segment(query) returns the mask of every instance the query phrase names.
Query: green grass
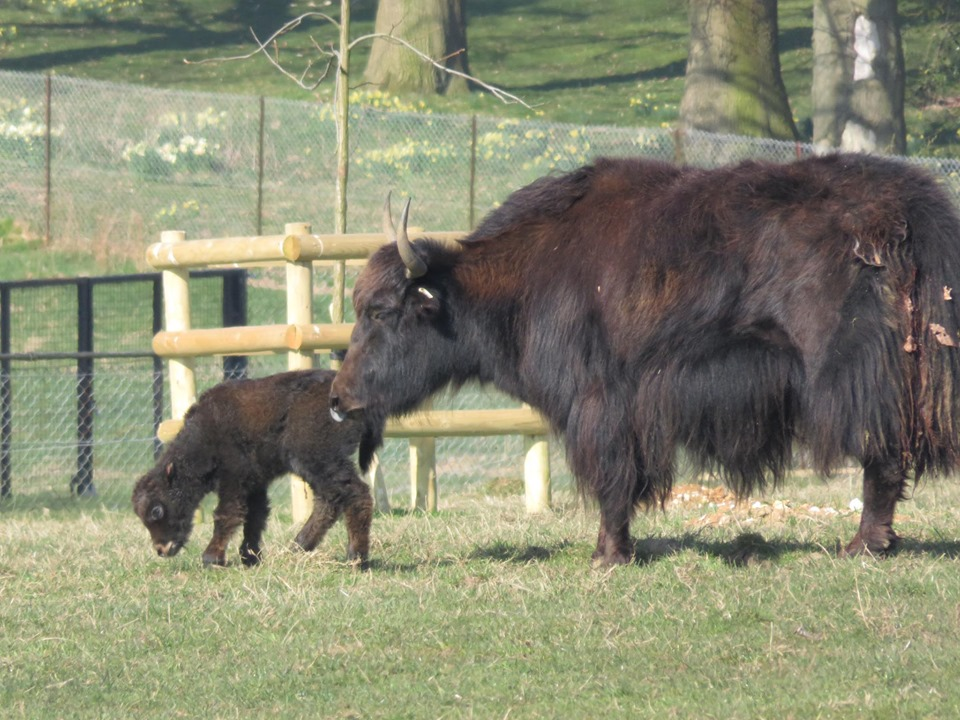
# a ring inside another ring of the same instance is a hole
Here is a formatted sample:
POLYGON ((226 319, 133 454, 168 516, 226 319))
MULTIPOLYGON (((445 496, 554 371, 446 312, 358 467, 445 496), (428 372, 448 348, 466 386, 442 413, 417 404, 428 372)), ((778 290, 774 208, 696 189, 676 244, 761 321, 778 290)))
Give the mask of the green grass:
MULTIPOLYGON (((0 252, 0 278, 144 270, 141 247, 155 238, 157 226, 182 226, 196 238, 228 233, 226 217, 245 235, 255 223, 256 192, 250 146, 232 150, 231 157, 215 157, 212 169, 178 170, 178 177, 163 177, 139 168, 137 159, 120 162, 117 147, 144 140, 142 119, 179 111, 183 116, 175 130, 200 134, 215 144, 219 131, 229 135, 257 120, 256 96, 325 101, 332 97, 329 81, 308 94, 259 57, 241 61, 200 62, 244 55, 254 47, 249 27, 265 38, 286 20, 317 8, 317 3, 297 0, 279 5, 228 0, 185 0, 124 9, 122 0, 86 0, 87 11, 70 10, 66 0, 14 0, 0 17, 0 68, 185 90, 235 94, 222 100, 230 127, 195 128, 186 121, 204 108, 189 96, 163 106, 144 98, 122 103, 87 86, 69 100, 93 93, 87 104, 70 104, 70 123, 63 128, 103 128, 103 138, 73 142, 68 135, 52 138, 59 159, 52 222, 55 246, 13 256, 0 252), (83 175, 72 179, 59 145, 85 155, 83 175), (115 197, 142 192, 150 189, 132 208, 119 207, 115 197), (103 107, 115 107, 114 115, 104 116, 103 107)), ((419 196, 418 223, 428 228, 466 228, 469 128, 465 117, 476 112, 481 119, 479 159, 475 218, 503 199, 504 191, 558 168, 578 164, 599 153, 631 151, 629 142, 609 148, 596 131, 572 142, 561 125, 538 146, 524 135, 496 129, 497 118, 571 123, 576 128, 660 128, 676 126, 683 87, 688 28, 685 4, 658 0, 609 0, 601 10, 577 0, 487 0, 471 5, 468 25, 472 73, 523 98, 533 109, 499 103, 486 91, 439 97, 387 98, 373 102, 433 113, 421 121, 445 125, 448 135, 423 138, 406 124, 381 130, 373 121, 359 122, 353 133, 350 227, 366 226, 387 182, 419 196), (418 164, 408 167, 397 157, 409 151, 418 164), (435 187, 457 189, 440 197, 435 187)), ((932 107, 935 101, 960 96, 960 68, 946 42, 960 33, 957 12, 947 0, 903 0, 899 3, 907 65, 907 116, 911 153, 960 155, 956 113, 932 107)), ((324 209, 311 219, 326 226, 333 193, 313 190, 316 177, 332 177, 332 143, 304 113, 268 103, 267 185, 264 232, 271 232, 307 207, 324 209)), ((809 0, 780 0, 779 15, 782 72, 797 122, 806 137, 810 135, 811 13, 809 0)), ((44 233, 42 214, 35 204, 44 147, 33 137, 28 158, 13 167, 29 179, 6 185, 14 217, 0 217, 0 238, 44 233)), ((314 45, 336 42, 335 28, 315 20, 283 38, 276 50, 294 73, 318 58, 314 45)), ((373 32, 374 0, 353 2, 353 37, 373 32)), ((370 44, 359 44, 352 58, 353 86, 360 90, 370 44)), ((38 108, 39 80, 23 91, 38 108)), ((12 138, 9 154, 23 153, 25 141, 12 138)), ((337 2, 318 8, 337 14, 337 2)))
MULTIPOLYGON (((470 5, 468 33, 471 69, 477 77, 522 97, 535 111, 502 105, 485 93, 423 99, 435 112, 479 113, 577 123, 651 126, 674 122, 683 88, 688 29, 685 4, 664 0, 608 0, 600 10, 579 0, 488 0, 470 5)), ((58 74, 171 88, 307 99, 311 97, 262 59, 196 64, 200 61, 244 55, 254 49, 250 26, 264 39, 287 19, 318 8, 317 3, 293 0, 279 13, 274 5, 216 0, 186 0, 175 3, 145 3, 143 8, 98 17, 43 11, 44 3, 19 1, 5 11, 0 36, 0 69, 58 74)), ((937 42, 955 28, 960 19, 946 0, 900 0, 907 69, 907 111, 911 129, 920 129, 920 113, 936 96, 960 96, 960 74, 949 53, 938 49, 937 42)), ((802 127, 810 123, 811 45, 812 10, 809 0, 780 0, 779 15, 782 72, 794 112, 802 127)), ((316 54, 312 43, 328 44, 336 41, 336 29, 315 21, 282 38, 279 57, 297 74, 316 54)), ((353 2, 353 37, 373 31, 375 1, 353 2)), ((369 44, 359 44, 351 59, 357 86, 369 52, 369 44)), ((329 82, 316 91, 318 98, 330 97, 329 82)), ((336 3, 318 10, 337 14, 336 3)))
MULTIPOLYGON (((756 512, 686 505, 636 519, 638 564, 612 570, 590 568, 597 514, 558 488, 554 512, 527 517, 514 480, 440 477, 441 512, 430 515, 396 512, 375 518, 371 571, 360 574, 342 563, 345 538, 339 525, 317 552, 303 556, 287 549, 295 532, 284 487, 277 485, 264 565, 204 572, 198 556, 212 529, 208 519, 195 530, 192 544, 176 559, 159 560, 121 490, 95 502, 66 499, 60 479, 0 504, 0 705, 4 717, 396 717, 941 718, 960 715, 960 572, 960 491, 950 483, 925 485, 901 510, 897 528, 907 539, 900 554, 885 560, 837 560, 834 549, 854 533, 856 516, 845 509, 859 484, 844 475, 827 485, 797 478, 776 495, 787 509, 756 512), (837 515, 815 514, 808 506, 838 508, 837 515)), ((599 13, 574 0, 487 1, 471 5, 470 36, 473 72, 538 106, 534 112, 475 95, 427 100, 433 113, 477 113, 593 125, 654 126, 675 122, 687 44, 683 4, 613 0, 599 13)), ((181 61, 234 55, 249 50, 244 19, 227 0, 157 3, 111 20, 45 15, 23 1, 4 9, 0 27, 0 68, 195 90, 306 98, 263 61, 184 65, 181 61)), ((110 245, 109 226, 93 252, 50 252, 0 225, 8 241, 0 254, 0 278, 41 277, 134 270, 110 245)), ((809 116, 809 1, 780 2, 784 78, 800 124, 809 116)), ((936 21, 919 12, 920 2, 901 2, 910 84, 921 79, 936 21)), ((252 322, 282 322, 282 294, 266 279, 251 289, 252 322)), ((355 3, 355 34, 371 31, 374 3, 355 3)), ((289 39, 285 54, 309 50, 308 32, 289 39)), ((910 91, 912 124, 927 100, 910 91)), ((274 28, 279 18, 254 18, 260 31, 274 28)), ((960 95, 960 83, 944 79, 942 93, 960 95)), ((130 486, 134 472, 111 479, 114 488, 130 486)), ((309 32, 321 42, 331 39, 328 29, 309 32)), ((354 68, 363 68, 366 48, 354 57, 354 68)), ((292 2, 290 16, 307 8, 292 2)))
POLYGON ((838 560, 832 548, 854 532, 854 516, 847 511, 823 520, 804 512, 804 501, 844 509, 857 483, 842 477, 830 485, 795 483, 776 496, 787 501, 790 513, 750 522, 746 507, 727 514, 732 520, 721 526, 698 523, 711 508, 682 506, 642 516, 633 523, 640 559, 636 565, 610 570, 590 568, 596 513, 561 492, 552 513, 527 517, 518 496, 493 497, 457 490, 444 495, 443 511, 434 515, 395 513, 375 518, 372 570, 360 573, 342 563, 344 534, 338 525, 318 551, 304 556, 286 549, 295 530, 282 500, 269 526, 265 562, 257 569, 202 570, 198 554, 212 529, 207 521, 194 530, 194 541, 176 559, 154 557, 145 531, 131 512, 100 508, 4 511, 0 525, 0 701, 7 717, 257 717, 451 717, 942 718, 960 713, 960 644, 957 489, 948 485, 927 485, 903 509, 897 527, 909 538, 901 552, 890 559, 838 560))

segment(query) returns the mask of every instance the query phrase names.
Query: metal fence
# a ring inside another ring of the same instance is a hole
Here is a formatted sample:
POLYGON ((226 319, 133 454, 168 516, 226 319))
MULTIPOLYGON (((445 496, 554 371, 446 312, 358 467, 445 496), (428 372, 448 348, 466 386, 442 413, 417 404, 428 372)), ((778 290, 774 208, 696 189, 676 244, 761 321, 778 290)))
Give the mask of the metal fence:
MULTIPOLYGON (((0 71, 0 232, 41 239, 47 248, 142 259, 145 248, 165 229, 185 230, 188 238, 277 233, 289 222, 310 222, 317 233, 332 230, 336 168, 333 108, 323 103, 171 91, 84 80, 0 71)), ((571 169, 599 155, 640 155, 708 167, 749 157, 786 161, 815 152, 810 145, 655 128, 603 127, 389 111, 372 106, 369 98, 352 106, 348 231, 377 231, 384 192, 389 189, 414 197, 411 224, 434 230, 466 230, 511 191, 549 172, 571 169)), ((18 379, 18 397, 50 399, 25 403, 23 411, 36 410, 29 422, 12 425, 12 496, 68 497, 76 463, 62 459, 65 441, 58 430, 73 414, 77 396, 75 367, 69 363, 42 361, 22 370, 18 379)), ((152 366, 112 360, 98 382, 92 443, 116 446, 116 460, 95 468, 99 497, 106 502, 127 503, 130 485, 152 459, 152 417, 139 411, 150 406, 152 366), (123 432, 106 431, 108 416, 123 432)), ((442 483, 469 483, 486 492, 502 486, 520 488, 522 444, 518 438, 457 439, 438 440, 438 473, 442 483)), ((250 272, 249 322, 259 325, 284 321, 283 275, 265 268, 250 272)), ((383 456, 390 492, 406 494, 406 456, 402 442, 391 440, 383 456)), ((149 348, 150 327, 111 330, 101 321, 99 347, 134 342, 141 351, 149 348)), ((440 408, 510 405, 505 398, 469 390, 435 403, 440 408)), ((960 198, 960 159, 915 159, 944 178, 949 188, 960 198)), ((40 322, 12 352, 25 352, 60 332, 40 322)), ((250 374, 255 376, 286 369, 282 357, 251 357, 250 374)), ((198 380, 205 388, 222 378, 221 364, 198 362, 198 380)), ((561 485, 570 481, 558 447, 553 452, 554 475, 561 485)), ((134 318, 138 303, 117 299, 116 314, 134 318)), ((329 293, 331 280, 319 272, 314 287, 319 296, 329 293)), ((40 298, 24 304, 50 308, 60 301, 40 298)))

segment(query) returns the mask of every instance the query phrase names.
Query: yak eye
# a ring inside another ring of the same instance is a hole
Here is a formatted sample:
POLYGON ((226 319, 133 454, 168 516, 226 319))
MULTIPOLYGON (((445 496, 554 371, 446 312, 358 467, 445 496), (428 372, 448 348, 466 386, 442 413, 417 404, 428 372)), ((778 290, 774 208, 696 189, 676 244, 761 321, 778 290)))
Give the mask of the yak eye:
POLYGON ((375 322, 381 322, 386 320, 395 313, 393 312, 395 311, 383 308, 375 307, 369 309, 366 314, 369 319, 375 322))
POLYGON ((157 522, 163 519, 165 512, 163 505, 159 504, 155 504, 149 511, 148 518, 150 522, 157 522))

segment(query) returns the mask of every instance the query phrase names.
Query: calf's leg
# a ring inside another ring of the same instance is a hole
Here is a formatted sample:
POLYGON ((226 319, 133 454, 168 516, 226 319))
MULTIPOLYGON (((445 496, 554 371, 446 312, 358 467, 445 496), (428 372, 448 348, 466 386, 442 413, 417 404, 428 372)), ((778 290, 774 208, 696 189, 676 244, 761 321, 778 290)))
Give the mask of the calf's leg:
POLYGON ((310 551, 316 548, 327 532, 337 519, 339 514, 338 508, 314 486, 314 506, 311 514, 295 539, 295 543, 303 550, 310 551))
POLYGON ((202 558, 205 566, 215 565, 220 566, 226 565, 226 547, 234 532, 245 521, 247 510, 245 502, 239 498, 221 496, 220 500, 214 512, 214 532, 211 540, 204 552, 202 558))
POLYGON ((261 559, 261 550, 262 536, 269 514, 269 501, 266 486, 253 490, 247 497, 247 511, 243 529, 243 540, 240 547, 240 554, 243 564, 248 567, 258 564, 261 559))
POLYGON ((359 561, 361 567, 366 567, 369 553, 370 527, 371 528, 374 503, 368 486, 358 478, 354 478, 345 490, 342 496, 342 503, 348 537, 347 558, 349 562, 359 561))
POLYGON ((851 556, 867 553, 881 555, 893 550, 900 539, 892 528, 896 503, 903 498, 906 479, 896 459, 886 459, 863 461, 863 508, 858 532, 840 554, 851 556))

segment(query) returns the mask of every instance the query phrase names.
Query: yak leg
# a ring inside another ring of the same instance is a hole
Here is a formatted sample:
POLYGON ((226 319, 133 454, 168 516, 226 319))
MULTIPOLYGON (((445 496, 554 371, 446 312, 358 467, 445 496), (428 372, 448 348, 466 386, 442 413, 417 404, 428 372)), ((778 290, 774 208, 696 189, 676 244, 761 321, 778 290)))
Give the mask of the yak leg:
POLYGON ((244 503, 236 499, 229 500, 222 498, 214 511, 214 531, 212 539, 203 553, 202 559, 205 566, 215 565, 220 566, 226 565, 226 547, 231 537, 236 530, 244 521, 247 509, 244 503))
POLYGON ((243 539, 240 549, 240 554, 243 564, 248 567, 258 564, 261 559, 261 547, 262 535, 265 528, 269 513, 269 501, 266 488, 262 487, 251 492, 247 499, 247 512, 243 530, 243 539))
POLYGON ((633 508, 629 500, 632 483, 636 469, 629 407, 623 389, 597 381, 588 387, 571 409, 566 431, 568 460, 581 489, 588 490, 597 497, 600 511, 600 525, 596 549, 591 557, 595 565, 621 565, 630 563, 633 553, 629 533, 629 526, 633 508))
POLYGON ((373 505, 373 500, 368 486, 358 478, 354 478, 345 490, 343 498, 343 508, 348 538, 347 555, 348 562, 359 561, 361 568, 366 567, 368 558, 370 529, 372 523, 373 505))
POLYGON ((630 511, 620 502, 612 502, 608 499, 600 498, 600 505, 601 522, 598 536, 597 547, 592 556, 594 564, 611 566, 629 564, 632 558, 633 550, 631 546, 629 533, 630 511))
POLYGON ((863 484, 863 507, 859 529, 854 537, 841 554, 851 556, 867 553, 881 555, 894 549, 899 538, 892 528, 896 504, 903 496, 906 480, 898 462, 894 459, 887 458, 883 460, 866 461, 862 464, 864 469, 863 484))
POLYGON ((330 528, 335 522, 339 515, 339 509, 314 487, 314 507, 310 516, 296 537, 295 542, 302 550, 309 551, 315 549, 330 528))

